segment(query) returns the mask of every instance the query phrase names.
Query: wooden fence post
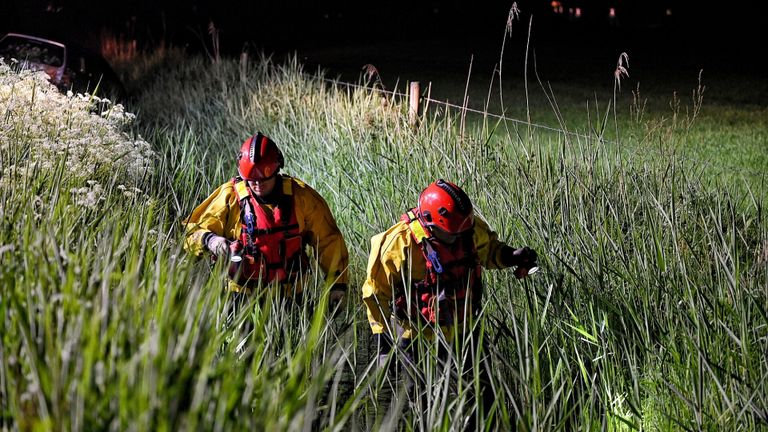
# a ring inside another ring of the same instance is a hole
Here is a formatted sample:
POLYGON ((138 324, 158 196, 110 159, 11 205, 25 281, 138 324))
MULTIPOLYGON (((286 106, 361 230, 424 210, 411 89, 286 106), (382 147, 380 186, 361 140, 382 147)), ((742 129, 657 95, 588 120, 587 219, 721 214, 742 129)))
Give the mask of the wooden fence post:
POLYGON ((246 73, 248 69, 248 54, 246 51, 242 51, 240 56, 239 69, 240 81, 245 83, 246 79, 246 73))
POLYGON ((420 90, 420 84, 418 81, 410 82, 409 97, 409 109, 408 113, 409 117, 409 123, 412 127, 416 127, 418 123, 419 108, 420 90))

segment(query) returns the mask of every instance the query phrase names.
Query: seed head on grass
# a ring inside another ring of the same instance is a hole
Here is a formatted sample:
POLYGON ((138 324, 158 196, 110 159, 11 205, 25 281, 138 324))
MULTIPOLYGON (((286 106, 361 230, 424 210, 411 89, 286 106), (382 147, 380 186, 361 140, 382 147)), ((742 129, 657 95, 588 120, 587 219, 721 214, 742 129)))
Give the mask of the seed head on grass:
POLYGON ((507 33, 511 36, 513 23, 514 20, 519 20, 520 11, 518 7, 516 2, 513 2, 508 14, 506 25, 506 29, 507 33))
POLYGON ((364 78, 366 86, 370 84, 374 88, 384 88, 378 69, 374 65, 370 64, 365 64, 362 68, 364 78))
POLYGON ((620 92, 621 81, 622 77, 629 77, 628 70, 629 65, 628 64, 628 56, 626 52, 622 52, 619 56, 614 74, 615 83, 620 92))
POLYGON ((212 63, 217 64, 221 63, 220 50, 219 38, 219 34, 220 30, 216 28, 214 22, 210 21, 208 25, 208 33, 211 37, 212 49, 211 59, 212 63))

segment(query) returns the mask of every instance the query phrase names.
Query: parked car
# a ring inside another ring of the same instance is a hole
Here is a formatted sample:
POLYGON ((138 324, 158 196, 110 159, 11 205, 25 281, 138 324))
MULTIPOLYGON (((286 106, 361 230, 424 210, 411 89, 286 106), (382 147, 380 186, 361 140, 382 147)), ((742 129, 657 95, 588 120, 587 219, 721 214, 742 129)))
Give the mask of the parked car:
POLYGON ((123 100, 126 94, 122 82, 102 56, 75 43, 66 43, 35 36, 16 33, 9 33, 0 40, 0 55, 7 62, 12 58, 18 60, 24 68, 46 71, 49 77, 49 81, 55 85, 63 92, 67 91, 96 93, 114 100, 123 100))
POLYGON ((51 82, 57 85, 63 82, 67 63, 67 49, 65 45, 59 42, 37 37, 15 33, 9 33, 0 40, 0 57, 4 58, 7 64, 11 58, 19 61, 23 68, 34 70, 43 70, 48 74, 51 82))

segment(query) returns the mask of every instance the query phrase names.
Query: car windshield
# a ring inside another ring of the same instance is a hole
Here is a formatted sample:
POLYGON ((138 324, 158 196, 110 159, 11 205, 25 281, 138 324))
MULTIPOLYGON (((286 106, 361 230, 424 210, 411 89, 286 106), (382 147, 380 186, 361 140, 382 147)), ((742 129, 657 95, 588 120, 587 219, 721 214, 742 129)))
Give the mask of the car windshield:
POLYGON ((14 58, 20 61, 24 61, 58 67, 62 65, 64 58, 64 48, 59 46, 40 41, 9 36, 0 41, 0 57, 8 58, 14 58))

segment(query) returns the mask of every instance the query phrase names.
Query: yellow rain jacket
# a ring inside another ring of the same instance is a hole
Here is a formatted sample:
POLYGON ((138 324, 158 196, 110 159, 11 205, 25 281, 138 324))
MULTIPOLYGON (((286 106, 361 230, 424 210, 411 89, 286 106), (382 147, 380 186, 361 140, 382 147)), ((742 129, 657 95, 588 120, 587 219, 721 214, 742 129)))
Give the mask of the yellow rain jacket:
MULTIPOLYGON (((299 231, 305 239, 309 238, 308 244, 313 250, 320 267, 325 273, 327 287, 337 283, 348 283, 348 252, 345 242, 326 202, 316 191, 300 180, 286 175, 280 175, 277 180, 282 182, 282 193, 294 195, 294 210, 299 226, 299 231)), ((247 187, 244 181, 237 186, 230 181, 220 186, 192 212, 191 216, 184 223, 187 235, 184 246, 188 252, 201 257, 206 251, 202 241, 205 234, 210 232, 232 241, 239 239, 242 227, 240 205, 237 189, 247 187)), ((243 291, 243 287, 229 279, 228 289, 238 292, 243 291)), ((274 205, 259 204, 270 215, 274 205)), ((291 287, 298 292, 302 292, 301 281, 297 281, 297 286, 291 287)))
MULTIPOLYGON (((401 221, 371 239, 371 250, 367 267, 367 277, 362 289, 363 300, 366 306, 370 326, 374 334, 389 332, 394 335, 394 329, 388 329, 392 312, 392 299, 395 287, 422 280, 426 272, 426 262, 421 248, 411 234, 408 222, 401 221)), ((502 264, 501 253, 504 243, 498 240, 498 236, 483 220, 475 214, 473 238, 481 266, 488 269, 499 269, 508 267, 502 264)), ((407 321, 398 320, 398 324, 404 329, 403 337, 412 339, 414 330, 407 321)), ((448 335, 453 331, 450 327, 442 326, 443 331, 448 335)))

